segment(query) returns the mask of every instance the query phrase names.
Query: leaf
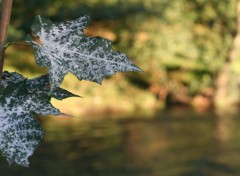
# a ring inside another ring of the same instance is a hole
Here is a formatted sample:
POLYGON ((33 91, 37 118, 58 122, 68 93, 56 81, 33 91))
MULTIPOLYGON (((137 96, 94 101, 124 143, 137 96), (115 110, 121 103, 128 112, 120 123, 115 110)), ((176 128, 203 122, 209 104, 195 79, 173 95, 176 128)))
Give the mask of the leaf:
MULTIPOLYGON (((71 97, 81 97, 68 91, 59 87, 55 90, 51 92, 50 89, 49 75, 47 74, 46 74, 33 79, 27 79, 26 85, 27 83, 28 92, 32 92, 35 94, 39 94, 39 96, 44 96, 53 97, 59 100, 65 99, 71 97)), ((3 79, 2 83, 4 87, 5 87, 10 84, 19 82, 20 81, 24 80, 27 78, 25 78, 20 74, 16 72, 14 72, 10 73, 6 71, 2 73, 3 79)))
POLYGON ((59 100, 65 99, 71 97, 81 97, 68 91, 59 87, 57 87, 54 91, 50 91, 50 87, 49 74, 41 76, 40 77, 29 80, 28 80, 27 84, 29 89, 32 91, 41 95, 43 94, 47 94, 47 95, 55 98, 59 100))
POLYGON ((20 81, 27 79, 25 78, 20 74, 19 74, 16 72, 8 73, 10 72, 4 71, 2 74, 2 83, 3 87, 7 87, 7 85, 14 83, 16 83, 20 81))
MULTIPOLYGON (((28 157, 32 155, 35 149, 41 141, 43 134, 43 132, 38 123, 33 117, 33 112, 39 111, 39 109, 34 101, 28 94, 26 86, 26 80, 10 85, 5 88, 0 96, 0 149, 2 153, 7 159, 10 165, 14 162, 22 166, 29 166, 28 157), (32 105, 33 102, 36 105, 32 105)), ((55 114, 58 113, 56 109, 51 109, 55 114)))
POLYGON ((59 99, 70 97, 75 95, 63 89, 57 88, 51 95, 50 91, 48 75, 41 76, 37 78, 28 80, 18 73, 14 73, 4 72, 3 75, 3 80, 2 80, 4 88, 0 95, 0 149, 2 153, 7 159, 10 165, 14 162, 22 166, 29 166, 28 157, 32 155, 34 151, 39 144, 42 139, 43 135, 43 131, 38 123, 34 118, 34 114, 44 115, 53 114, 57 115, 62 113, 60 111, 52 106, 50 102, 51 96, 55 96, 59 99))
POLYGON ((84 16, 72 21, 67 21, 55 24, 48 20, 39 16, 37 16, 32 26, 32 31, 33 35, 39 37, 40 42, 35 42, 31 36, 27 37, 26 41, 32 45, 35 50, 35 57, 37 64, 44 67, 48 67, 51 85, 51 90, 53 90, 59 86, 63 80, 65 75, 70 72, 76 76, 80 80, 87 80, 101 83, 104 77, 112 75, 118 71, 122 72, 129 71, 142 71, 129 60, 125 54, 112 50, 111 43, 109 40, 98 37, 87 37, 83 35, 83 29, 86 27, 90 20, 88 16, 84 16))
POLYGON ((15 113, 7 114, 3 111, 0 110, 1 111, 0 118, 1 119, 0 126, 0 150, 2 151, 2 155, 6 157, 9 164, 10 165, 14 162, 19 165, 27 167, 29 165, 28 158, 28 157, 32 155, 34 151, 39 144, 42 139, 43 133, 43 132, 40 126, 37 121, 33 118, 31 114, 27 113, 18 114, 18 115, 15 113))

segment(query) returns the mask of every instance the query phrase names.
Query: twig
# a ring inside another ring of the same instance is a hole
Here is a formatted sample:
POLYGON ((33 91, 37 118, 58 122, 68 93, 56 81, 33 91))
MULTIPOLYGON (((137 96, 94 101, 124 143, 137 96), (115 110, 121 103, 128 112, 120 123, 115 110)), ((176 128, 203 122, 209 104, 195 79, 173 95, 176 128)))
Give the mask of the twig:
POLYGON ((2 0, 1 16, 0 21, 0 84, 1 86, 2 74, 4 62, 5 52, 5 46, 4 46, 7 39, 8 31, 8 27, 10 19, 10 17, 12 6, 12 0, 2 0))
POLYGON ((26 42, 9 42, 7 43, 6 43, 4 47, 5 47, 6 50, 7 48, 8 47, 11 45, 23 45, 30 46, 32 45, 26 42))

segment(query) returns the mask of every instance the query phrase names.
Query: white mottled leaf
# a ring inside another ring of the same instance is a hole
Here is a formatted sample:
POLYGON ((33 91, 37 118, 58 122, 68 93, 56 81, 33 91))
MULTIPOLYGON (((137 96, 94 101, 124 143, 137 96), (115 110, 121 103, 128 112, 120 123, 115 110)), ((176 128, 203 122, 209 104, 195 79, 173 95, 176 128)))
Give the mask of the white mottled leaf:
POLYGON ((2 81, 4 88, 0 95, 0 149, 2 153, 7 159, 10 165, 14 162, 22 166, 29 166, 28 157, 32 155, 34 151, 39 144, 42 139, 43 135, 43 131, 38 123, 34 118, 34 114, 38 114, 43 115, 53 114, 57 115, 62 113, 51 105, 50 100, 51 96, 55 96, 59 99, 67 98, 75 95, 61 88, 57 88, 54 92, 50 92, 49 80, 48 75, 46 75, 33 79, 27 80, 21 75, 17 73, 12 73, 4 72, 2 81))
POLYGON ((25 78, 20 74, 16 72, 14 72, 10 73, 6 71, 2 73, 3 78, 2 83, 4 87, 13 83, 18 83, 16 82, 22 81, 26 79, 26 82, 27 88, 29 92, 34 94, 38 94, 38 96, 46 97, 50 98, 51 97, 55 98, 59 100, 65 99, 71 97, 81 97, 68 91, 59 87, 54 90, 55 91, 50 91, 50 86, 49 75, 43 75, 33 79, 27 79, 25 78))
POLYGON ((83 35, 83 30, 89 22, 90 20, 88 16, 84 16, 72 21, 67 21, 55 24, 48 20, 39 16, 37 16, 32 26, 32 31, 33 35, 39 37, 39 42, 34 41, 29 35, 26 40, 26 41, 34 47, 35 51, 35 58, 37 63, 41 66, 48 67, 50 76, 51 88, 53 90, 60 85, 63 80, 65 75, 70 72, 76 76, 80 80, 88 80, 100 83, 104 77, 112 75, 118 71, 122 72, 129 71, 142 71, 129 60, 125 54, 113 50, 109 40, 98 37, 87 37, 83 35))
POLYGON ((39 144, 42 139, 43 133, 43 132, 40 126, 36 120, 32 117, 32 114, 28 113, 23 113, 19 114, 15 113, 7 113, 4 111, 0 110, 1 111, 0 118, 1 122, 0 123, 0 149, 10 165, 14 162, 19 165, 27 167, 29 165, 28 158, 28 157, 32 155, 34 151, 39 144))
MULTIPOLYGON (((35 149, 41 141, 43 134, 43 132, 38 123, 33 117, 33 111, 34 113, 37 107, 31 104, 36 104, 32 98, 28 94, 26 87, 26 82, 24 79, 23 81, 9 85, 6 87, 0 95, 0 149, 2 153, 7 159, 10 165, 14 162, 22 166, 28 166, 29 162, 28 161, 28 157, 32 155, 35 149)), ((55 114, 58 110, 52 110, 55 114)))

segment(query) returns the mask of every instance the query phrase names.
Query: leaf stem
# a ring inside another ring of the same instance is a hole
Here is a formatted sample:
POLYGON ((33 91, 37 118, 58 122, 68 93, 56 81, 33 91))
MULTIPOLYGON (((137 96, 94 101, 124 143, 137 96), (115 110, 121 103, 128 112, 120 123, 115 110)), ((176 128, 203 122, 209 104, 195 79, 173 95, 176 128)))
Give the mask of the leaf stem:
POLYGON ((7 39, 8 31, 8 27, 10 19, 11 12, 12 6, 12 0, 2 0, 1 10, 0 25, 0 84, 1 86, 2 74, 3 69, 5 54, 5 43, 7 39))
POLYGON ((9 42, 5 44, 4 47, 5 49, 11 45, 15 44, 16 45, 26 45, 30 46, 32 45, 26 42, 9 42))

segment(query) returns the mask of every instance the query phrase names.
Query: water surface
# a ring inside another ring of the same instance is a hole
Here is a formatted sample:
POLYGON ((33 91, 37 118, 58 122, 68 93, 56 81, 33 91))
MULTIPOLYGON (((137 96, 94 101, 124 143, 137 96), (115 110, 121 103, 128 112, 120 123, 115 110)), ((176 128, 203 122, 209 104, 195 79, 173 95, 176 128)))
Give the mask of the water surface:
POLYGON ((66 119, 60 118, 52 118, 40 117, 40 122, 45 131, 44 139, 42 143, 30 159, 30 168, 24 168, 14 165, 9 167, 5 159, 1 158, 0 163, 0 175, 7 176, 110 176, 216 176, 236 176, 240 175, 240 119, 237 113, 232 115, 226 114, 216 115, 213 113, 200 113, 194 112, 188 109, 176 109, 157 113, 152 117, 144 117, 140 115, 136 115, 131 117, 112 118, 108 117, 83 120, 79 120, 75 118, 66 119))

